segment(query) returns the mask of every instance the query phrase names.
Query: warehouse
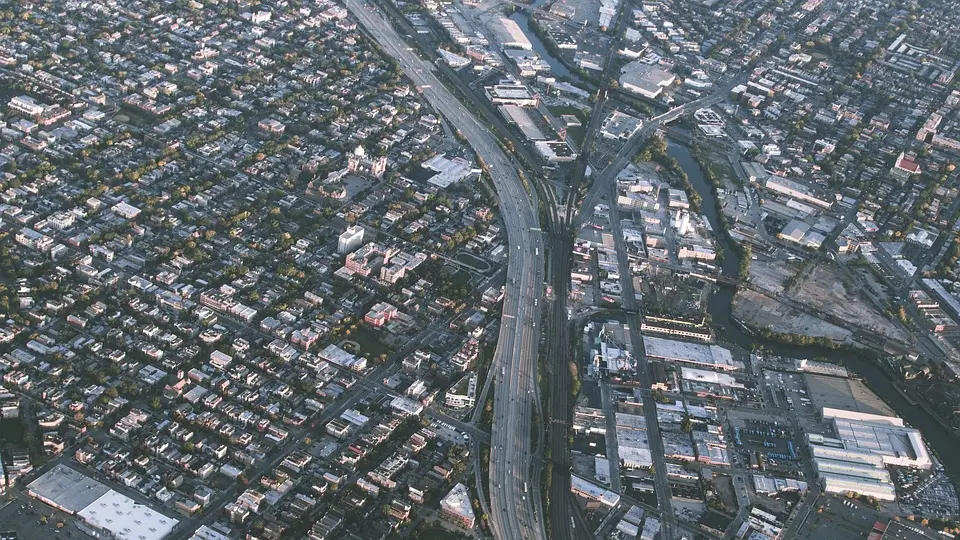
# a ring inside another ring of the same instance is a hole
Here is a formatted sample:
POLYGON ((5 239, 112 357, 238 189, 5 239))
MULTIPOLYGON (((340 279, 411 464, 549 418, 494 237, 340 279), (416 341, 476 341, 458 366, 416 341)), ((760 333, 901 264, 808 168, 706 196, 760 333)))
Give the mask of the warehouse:
POLYGON ((527 50, 533 50, 532 44, 520 27, 515 21, 504 17, 497 17, 492 20, 490 24, 490 29, 496 42, 500 44, 503 49, 513 48, 527 50))
POLYGON ((768 190, 824 208, 831 208, 832 202, 818 197, 814 195, 809 187, 803 184, 779 177, 771 177, 766 179, 765 186, 768 190))
POLYGON ((730 350, 720 346, 697 343, 690 343, 650 336, 642 336, 646 357, 655 359, 692 364, 710 369, 731 371, 743 369, 743 363, 734 361, 730 350))
POLYGON ((157 512, 150 508, 69 467, 59 464, 28 485, 28 495, 65 512, 76 515, 94 528, 109 532, 116 539, 160 540, 172 532, 178 521, 157 512))
POLYGON ((640 61, 635 61, 626 65, 621 71, 619 83, 623 90, 651 99, 659 97, 665 88, 673 84, 676 80, 676 75, 640 61))
POLYGON ((833 438, 809 432, 807 439, 813 459, 814 466, 826 492, 831 493, 842 493, 850 491, 884 500, 896 500, 896 491, 887 468, 891 466, 931 469, 932 460, 919 432, 906 426, 899 417, 830 408, 822 408, 822 418, 832 424, 837 437, 833 438))
POLYGON ((714 371, 681 367, 681 376, 684 391, 702 396, 731 399, 735 397, 735 390, 742 389, 746 386, 738 381, 731 375, 714 371))

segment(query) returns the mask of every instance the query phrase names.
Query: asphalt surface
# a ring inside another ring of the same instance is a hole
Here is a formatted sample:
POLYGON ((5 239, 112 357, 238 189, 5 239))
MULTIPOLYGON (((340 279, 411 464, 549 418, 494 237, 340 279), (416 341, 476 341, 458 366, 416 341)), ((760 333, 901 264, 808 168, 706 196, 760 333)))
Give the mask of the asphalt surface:
POLYGON ((594 208, 621 171, 627 166, 639 150, 645 141, 664 125, 684 115, 705 107, 715 105, 723 101, 733 88, 747 80, 749 74, 743 74, 724 85, 714 93, 697 100, 686 103, 658 116, 646 120, 641 128, 628 140, 617 154, 612 162, 597 175, 583 200, 576 222, 578 226, 587 222, 592 216, 594 208))
MULTIPOLYGON (((622 304, 627 314, 627 321, 630 328, 630 338, 637 361, 637 376, 641 388, 651 388, 651 381, 643 341, 639 331, 642 319, 638 313, 639 303, 636 296, 620 223, 619 213, 615 204, 611 204, 610 213, 611 227, 617 250, 622 289, 622 304)), ((675 539, 676 521, 672 505, 672 493, 667 476, 662 437, 660 433, 655 401, 651 393, 645 392, 641 395, 648 436, 648 442, 654 469, 654 484, 658 502, 658 508, 662 514, 660 537, 666 540, 675 539)), ((616 184, 608 185, 611 200, 615 200, 616 184)))
POLYGON ((488 169, 498 196, 510 247, 503 312, 497 349, 492 364, 493 373, 497 376, 491 446, 490 473, 490 524, 496 537, 507 539, 538 539, 546 536, 534 512, 533 499, 529 496, 530 467, 532 454, 531 423, 534 406, 534 381, 538 342, 539 299, 542 295, 542 267, 543 247, 536 210, 518 174, 492 134, 463 107, 433 73, 434 66, 423 61, 403 40, 375 6, 356 0, 346 0, 345 4, 386 53, 398 60, 401 67, 429 103, 463 135, 488 169))

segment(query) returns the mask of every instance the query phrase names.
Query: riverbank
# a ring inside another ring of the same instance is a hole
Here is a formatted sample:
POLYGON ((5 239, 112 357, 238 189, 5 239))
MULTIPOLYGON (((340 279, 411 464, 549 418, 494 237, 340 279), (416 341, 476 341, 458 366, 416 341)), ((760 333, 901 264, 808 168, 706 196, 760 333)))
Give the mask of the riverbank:
MULTIPOLYGON (((918 406, 912 403, 898 391, 895 385, 901 379, 875 352, 867 350, 837 350, 816 346, 792 345, 766 340, 745 330, 732 316, 733 298, 737 291, 732 287, 715 287, 708 302, 708 312, 715 327, 722 328, 721 339, 750 351, 755 345, 761 345, 778 356, 798 358, 823 358, 846 367, 851 374, 862 381, 903 419, 921 432, 929 447, 938 458, 955 484, 960 477, 960 455, 954 450, 960 437, 921 400, 913 400, 918 406)), ((708 182, 701 168, 688 147, 675 140, 669 140, 667 153, 677 161, 702 199, 701 212, 717 234, 717 245, 726 254, 721 265, 722 275, 736 278, 741 264, 739 250, 733 247, 734 242, 720 228, 720 215, 713 186, 708 182)))

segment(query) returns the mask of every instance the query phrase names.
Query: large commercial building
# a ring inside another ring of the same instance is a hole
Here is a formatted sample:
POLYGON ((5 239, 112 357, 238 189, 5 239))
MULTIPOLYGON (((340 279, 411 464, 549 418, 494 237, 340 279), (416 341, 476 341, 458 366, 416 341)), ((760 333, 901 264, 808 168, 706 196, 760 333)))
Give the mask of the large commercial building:
POLYGON ((664 89, 673 84, 677 80, 675 75, 651 65, 638 61, 633 61, 622 68, 619 83, 623 90, 637 94, 650 99, 654 99, 660 96, 664 89))
POLYGON ((743 369, 743 364, 734 360, 729 349, 716 345, 684 342, 651 336, 643 336, 643 341, 645 353, 648 358, 659 359, 672 362, 678 362, 715 370, 731 371, 743 369))
POLYGON ((830 408, 822 408, 822 417, 833 424, 837 438, 830 438, 813 433, 807 435, 815 468, 826 492, 831 493, 855 492, 882 500, 896 500, 896 491, 887 468, 893 466, 929 469, 933 464, 919 431, 905 426, 903 420, 896 417, 830 408))
POLYGON ((497 85, 485 87, 485 91, 488 98, 493 103, 499 105, 509 104, 532 107, 537 105, 539 99, 523 84, 509 79, 500 81, 497 85))
POLYGON ((29 484, 27 494, 45 503, 69 514, 78 516, 93 528, 108 533, 112 537, 122 540, 160 540, 172 532, 178 521, 157 512, 111 489, 107 486, 67 466, 60 464, 29 484))

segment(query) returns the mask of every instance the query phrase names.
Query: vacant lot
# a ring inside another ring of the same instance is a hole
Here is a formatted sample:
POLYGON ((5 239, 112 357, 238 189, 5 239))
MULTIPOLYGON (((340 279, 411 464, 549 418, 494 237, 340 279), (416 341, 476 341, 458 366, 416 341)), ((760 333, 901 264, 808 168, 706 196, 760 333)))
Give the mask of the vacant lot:
POLYGON ((798 263, 787 261, 765 261, 757 260, 750 263, 750 282, 754 285, 772 293, 783 293, 786 287, 786 283, 797 271, 799 267, 798 263))
POLYGON ((792 290, 791 295, 793 299, 846 321, 852 321, 858 326, 866 328, 890 338, 903 341, 907 340, 900 330, 882 313, 877 310, 858 290, 857 286, 849 283, 835 263, 824 262, 805 272, 802 278, 792 290))
POLYGON ((815 337, 825 337, 842 342, 848 341, 853 332, 802 312, 783 304, 775 299, 751 290, 743 290, 738 292, 734 300, 734 316, 743 323, 752 328, 768 330, 772 332, 786 334, 797 334, 815 337))

